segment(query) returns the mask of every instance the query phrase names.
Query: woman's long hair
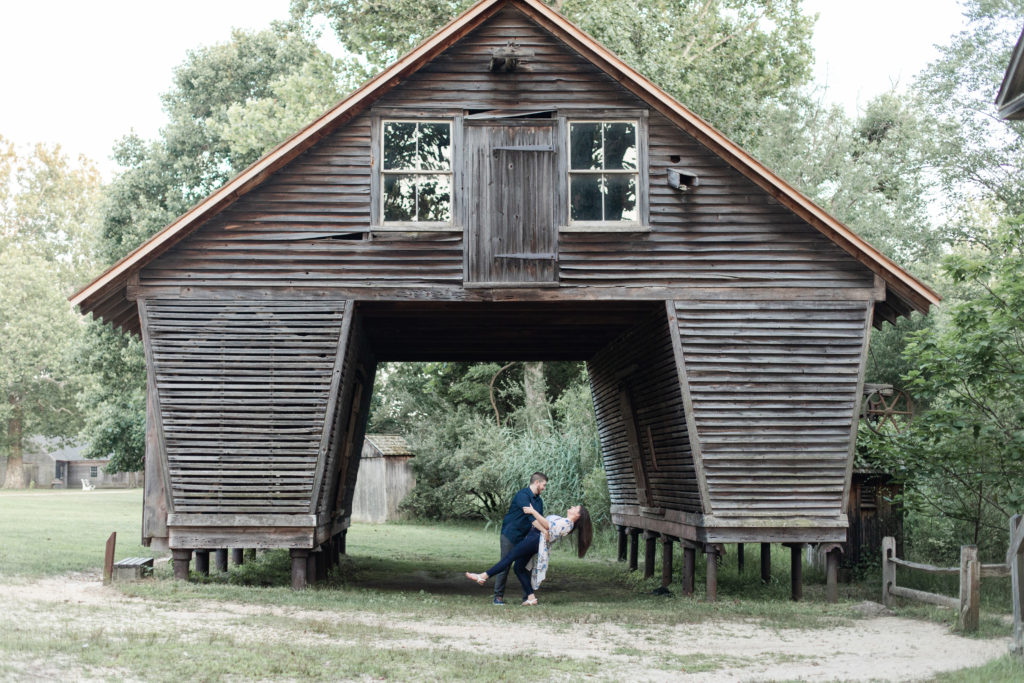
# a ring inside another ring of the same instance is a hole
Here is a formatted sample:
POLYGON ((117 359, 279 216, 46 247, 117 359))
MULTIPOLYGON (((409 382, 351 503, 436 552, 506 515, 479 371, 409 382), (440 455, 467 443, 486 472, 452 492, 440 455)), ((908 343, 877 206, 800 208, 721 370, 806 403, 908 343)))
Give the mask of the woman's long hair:
POLYGON ((576 545, 579 558, 583 558, 591 545, 593 532, 591 520, 588 510, 582 504, 580 507, 580 516, 574 525, 572 532, 576 534, 576 545))

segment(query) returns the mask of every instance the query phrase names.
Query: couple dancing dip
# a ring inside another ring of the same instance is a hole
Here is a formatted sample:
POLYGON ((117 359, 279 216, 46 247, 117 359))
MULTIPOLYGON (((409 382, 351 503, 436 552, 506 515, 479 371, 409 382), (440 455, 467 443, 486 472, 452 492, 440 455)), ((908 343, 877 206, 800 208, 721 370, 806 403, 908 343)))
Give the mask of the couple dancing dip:
POLYGON ((503 597, 508 571, 511 566, 524 591, 522 605, 538 605, 535 593, 546 575, 551 545, 576 531, 578 557, 584 557, 592 541, 592 528, 589 513, 583 505, 571 506, 563 517, 556 515, 543 516, 543 502, 540 496, 547 484, 547 476, 540 472, 535 472, 530 479, 529 485, 516 493, 503 520, 500 542, 501 560, 482 574, 466 572, 465 577, 483 586, 490 577, 495 577, 494 604, 505 605, 503 597))

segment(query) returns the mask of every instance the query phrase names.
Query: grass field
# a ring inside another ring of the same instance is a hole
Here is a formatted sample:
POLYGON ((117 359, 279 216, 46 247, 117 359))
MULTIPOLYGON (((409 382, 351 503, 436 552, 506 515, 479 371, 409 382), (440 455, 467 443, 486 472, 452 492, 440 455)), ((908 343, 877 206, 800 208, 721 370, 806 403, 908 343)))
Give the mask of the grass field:
MULTIPOLYGON (((261 610, 260 624, 276 635, 254 651, 230 633, 201 636, 133 621, 134 631, 101 626, 105 620, 118 624, 118 608, 104 604, 73 604, 52 620, 60 638, 13 623, 0 636, 0 679, 24 672, 24 658, 61 659, 74 651, 75 661, 95 668, 96 677, 167 679, 187 675, 204 681, 225 676, 328 678, 318 662, 330 660, 363 677, 487 680, 531 680, 530 672, 510 667, 508 656, 485 657, 449 648, 427 648, 430 654, 404 652, 404 644, 382 650, 343 645, 371 635, 374 643, 405 643, 411 624, 480 622, 494 629, 536 626, 558 636, 607 625, 637 633, 727 621, 756 624, 771 631, 850 628, 863 617, 855 607, 864 600, 878 600, 878 580, 840 586, 840 604, 826 604, 821 573, 805 568, 804 602, 789 601, 789 550, 773 547, 773 582, 760 583, 756 548, 747 555, 747 573, 739 576, 732 546, 719 571, 719 602, 702 601, 703 569, 699 564, 697 599, 653 595, 660 579, 646 579, 615 561, 612 535, 603 536, 583 561, 563 549, 552 558, 553 569, 539 594, 544 609, 493 608, 489 589, 475 587, 461 577, 464 571, 482 571, 496 559, 497 531, 478 525, 395 524, 353 526, 341 569, 311 591, 295 592, 288 589, 290 562, 286 551, 273 551, 227 573, 195 578, 188 584, 172 581, 169 564, 159 562, 155 580, 114 586, 123 597, 159 610, 207 615, 223 604, 231 630, 242 628, 239 605, 261 610), (383 621, 370 627, 336 619, 338 614, 375 615, 383 621), (113 660, 118 667, 116 675, 101 667, 113 660), (324 641, 318 649, 302 643, 310 639, 324 641), (69 624, 84 622, 98 627, 74 628, 69 624), (285 633, 302 635, 290 644, 285 633)), ((113 530, 119 535, 117 557, 151 554, 139 544, 141 490, 0 492, 0 579, 13 584, 48 583, 72 573, 99 574, 106 539, 113 530)), ((977 670, 950 674, 942 681, 1024 679, 1024 665, 1008 656, 977 670)), ((737 657, 665 657, 661 660, 665 670, 710 671, 736 665, 737 657)), ((593 661, 549 657, 539 662, 551 676, 565 679, 598 674, 593 661)), ((908 605, 898 613, 948 624, 956 618, 948 610, 908 605)), ((1006 636, 1009 631, 998 609, 984 611, 981 637, 1006 636)), ((651 663, 635 645, 610 649, 611 656, 651 663)), ((511 576, 506 596, 514 603, 519 585, 511 576)), ((678 592, 679 552, 673 591, 678 592)))

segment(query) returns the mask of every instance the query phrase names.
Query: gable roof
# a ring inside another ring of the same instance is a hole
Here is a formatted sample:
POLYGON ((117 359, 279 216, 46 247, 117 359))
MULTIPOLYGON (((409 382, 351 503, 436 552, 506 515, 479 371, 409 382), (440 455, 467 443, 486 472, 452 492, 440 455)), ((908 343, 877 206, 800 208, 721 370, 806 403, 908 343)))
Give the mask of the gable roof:
POLYGON ((1001 119, 1018 120, 1024 119, 1024 32, 1023 30, 1012 52, 1010 60, 995 102, 998 108, 998 114, 1001 119))
POLYGON ((884 280, 888 297, 875 308, 885 320, 914 311, 927 312, 941 297, 737 146, 725 136, 621 60, 571 22, 539 0, 481 0, 298 133, 286 140, 104 272, 69 300, 83 310, 132 332, 138 330, 136 306, 129 294, 129 284, 140 269, 223 210, 264 182, 267 178, 361 112, 506 6, 513 6, 677 125, 884 280))

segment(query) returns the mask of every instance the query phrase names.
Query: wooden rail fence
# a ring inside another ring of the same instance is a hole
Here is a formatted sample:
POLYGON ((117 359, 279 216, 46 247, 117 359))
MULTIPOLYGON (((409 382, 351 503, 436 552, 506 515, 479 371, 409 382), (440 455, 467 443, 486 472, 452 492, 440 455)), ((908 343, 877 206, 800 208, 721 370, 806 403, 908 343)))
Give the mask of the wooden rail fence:
POLYGON ((980 607, 980 578, 985 577, 1011 576, 1014 623, 1012 649, 1024 656, 1024 626, 1022 622, 1022 603, 1024 599, 1024 526, 1021 515, 1015 515, 1010 520, 1010 540, 1005 564, 983 564, 979 561, 977 546, 967 545, 961 547, 961 559, 959 567, 939 567, 910 561, 896 557, 896 545, 894 537, 884 537, 882 547, 882 583, 883 603, 890 607, 893 597, 900 597, 952 608, 958 611, 958 627, 967 633, 978 630, 980 607), (896 581, 896 566, 904 567, 933 574, 958 574, 960 578, 959 596, 955 597, 899 586, 896 581))

